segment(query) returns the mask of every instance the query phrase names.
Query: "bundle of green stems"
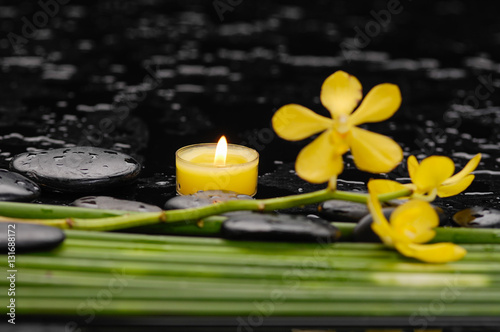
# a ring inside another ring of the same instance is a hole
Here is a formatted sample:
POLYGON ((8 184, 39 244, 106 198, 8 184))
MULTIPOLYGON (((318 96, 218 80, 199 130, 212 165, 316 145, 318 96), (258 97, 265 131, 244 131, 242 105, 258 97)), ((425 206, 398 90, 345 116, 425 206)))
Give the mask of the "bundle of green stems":
MULTIPOLYGON (((77 316, 83 318, 92 315, 174 315, 215 316, 248 315, 254 312, 269 316, 418 316, 422 308, 433 308, 433 316, 493 316, 498 314, 498 299, 500 295, 500 230, 437 227, 434 242, 448 241, 461 244, 469 252, 463 260, 446 264, 428 264, 407 258, 381 244, 351 242, 355 224, 332 222, 342 232, 341 243, 296 243, 233 241, 215 237, 187 237, 178 235, 217 235, 225 212, 241 210, 271 211, 336 199, 366 202, 367 195, 325 189, 318 192, 268 199, 234 200, 197 208, 146 213, 35 204, 0 202, 0 219, 5 222, 31 222, 64 228, 66 239, 62 245, 52 251, 19 254, 17 258, 17 314, 52 314, 77 316), (139 230, 177 235, 173 236, 100 231, 139 230)), ((381 202, 408 195, 408 190, 379 196, 381 202)), ((9 280, 3 275, 0 282, 7 288, 9 280)))

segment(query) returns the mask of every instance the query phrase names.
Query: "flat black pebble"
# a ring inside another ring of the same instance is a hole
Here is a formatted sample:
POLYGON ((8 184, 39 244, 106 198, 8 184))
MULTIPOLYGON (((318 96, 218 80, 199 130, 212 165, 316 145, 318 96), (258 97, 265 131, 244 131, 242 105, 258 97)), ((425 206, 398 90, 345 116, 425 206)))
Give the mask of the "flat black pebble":
POLYGON ((42 225, 22 223, 18 223, 0 222, 0 248, 4 253, 15 252, 29 252, 50 250, 61 244, 65 238, 64 232, 60 229, 53 227, 42 225), (8 250, 14 247, 14 251, 8 250), (11 240, 15 237, 15 241, 11 240), (12 242, 14 246, 10 245, 12 242))
POLYGON ((114 187, 131 183, 139 174, 141 166, 136 160, 129 156, 120 152, 94 147, 72 147, 68 148, 62 148, 45 151, 23 153, 15 156, 9 165, 11 169, 26 176, 38 184, 53 190, 65 192, 97 192, 114 187))
POLYGON ((78 199, 71 203, 71 205, 80 207, 101 209, 122 210, 126 211, 149 212, 159 212, 163 210, 157 206, 156 206, 140 202, 119 199, 107 196, 87 196, 78 199))
POLYGON ((36 198, 40 195, 40 189, 38 185, 20 174, 13 172, 11 172, 5 169, 0 169, 0 201, 21 201, 25 202, 34 200, 36 198))
POLYGON ((177 196, 170 199, 166 202, 164 207, 166 210, 175 209, 179 209, 192 208, 204 206, 209 205, 220 202, 231 200, 244 199, 254 199, 250 196, 236 193, 231 191, 215 190, 211 190, 209 191, 200 191, 196 193, 189 195, 181 196, 177 196))
POLYGON ((340 235, 338 229, 324 220, 320 219, 312 220, 304 216, 280 214, 279 215, 255 213, 247 213, 231 215, 228 219, 224 221, 221 227, 221 233, 223 237, 234 239, 269 241, 294 242, 312 242, 327 243, 335 241, 340 235))
POLYGON ((338 200, 329 200, 320 204, 318 210, 321 216, 329 220, 337 221, 350 222, 357 222, 369 213, 369 211, 366 204, 354 202, 338 200))
POLYGON ((476 206, 477 207, 468 208, 458 212, 453 216, 453 220, 458 224, 463 227, 476 228, 500 228, 500 212, 499 210, 476 206))

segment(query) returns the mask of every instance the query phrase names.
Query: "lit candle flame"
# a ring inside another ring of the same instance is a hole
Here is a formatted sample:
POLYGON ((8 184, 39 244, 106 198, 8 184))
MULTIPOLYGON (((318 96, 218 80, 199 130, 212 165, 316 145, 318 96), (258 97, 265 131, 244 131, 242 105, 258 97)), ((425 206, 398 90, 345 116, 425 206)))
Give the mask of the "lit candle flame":
POLYGON ((219 166, 225 166, 226 162, 227 150, 227 141, 224 135, 219 140, 217 144, 214 160, 214 165, 219 166))

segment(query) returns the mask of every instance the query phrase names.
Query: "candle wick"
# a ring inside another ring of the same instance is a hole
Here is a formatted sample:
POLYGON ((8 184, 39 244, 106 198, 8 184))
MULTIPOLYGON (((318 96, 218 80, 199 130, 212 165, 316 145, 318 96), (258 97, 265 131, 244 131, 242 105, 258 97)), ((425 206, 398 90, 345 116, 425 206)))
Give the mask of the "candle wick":
POLYGON ((225 158, 217 158, 217 155, 214 159, 214 165, 217 166, 225 166, 226 163, 225 158))

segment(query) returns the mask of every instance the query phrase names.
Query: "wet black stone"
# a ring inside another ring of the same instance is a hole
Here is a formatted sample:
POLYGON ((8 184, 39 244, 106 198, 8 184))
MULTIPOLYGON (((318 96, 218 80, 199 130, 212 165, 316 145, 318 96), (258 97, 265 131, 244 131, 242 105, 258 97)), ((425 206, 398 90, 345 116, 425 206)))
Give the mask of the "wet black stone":
MULTIPOLYGON (((354 230, 354 236, 357 241, 362 242, 381 242, 381 241, 377 234, 374 233, 371 227, 373 220, 371 214, 369 214, 360 219, 354 230)), ((383 208, 382 210, 387 220, 390 220, 390 216, 395 209, 396 208, 383 208)))
POLYGON ((179 196, 174 197, 170 199, 166 202, 164 207, 166 210, 175 209, 179 209, 192 208, 204 206, 216 203, 230 200, 245 199, 254 199, 250 196, 236 193, 231 191, 217 190, 211 190, 209 191, 200 191, 191 195, 179 196))
POLYGON ((17 173, 9 171, 5 169, 0 169, 0 201, 32 201, 40 195, 40 189, 38 185, 25 177, 17 173))
POLYGON ((135 159, 121 152, 93 147, 71 147, 44 151, 23 153, 15 156, 10 164, 10 168, 26 176, 42 186, 56 191, 69 192, 96 192, 131 183, 139 174, 141 166, 135 159))
POLYGON ((463 227, 476 228, 500 228, 500 210, 484 207, 476 206, 474 207, 465 209, 456 213, 453 217, 453 220, 458 224, 463 227))
POLYGON ((357 222, 369 213, 369 211, 366 204, 347 201, 337 200, 330 200, 324 202, 319 205, 318 209, 321 216, 329 220, 337 221, 350 222, 357 222))
POLYGON ((340 236, 339 230, 326 221, 321 219, 312 220, 302 215, 291 215, 281 214, 277 215, 271 214, 249 213, 243 214, 234 214, 224 221, 221 227, 221 233, 223 237, 234 239, 273 241, 294 242, 315 242, 326 243, 334 241, 340 236))
POLYGON ((156 206, 140 202, 119 199, 107 196, 88 196, 77 199, 71 205, 80 207, 101 209, 122 210, 126 211, 149 212, 160 212, 162 209, 156 206))
POLYGON ((15 242, 14 253, 23 252, 43 251, 53 249, 62 243, 65 239, 65 235, 63 231, 57 228, 43 225, 20 223, 10 223, 2 222, 0 225, 0 247, 3 253, 14 252, 8 249, 13 248, 8 246, 8 242, 15 242), (9 241, 8 237, 15 237, 15 241, 9 241))

